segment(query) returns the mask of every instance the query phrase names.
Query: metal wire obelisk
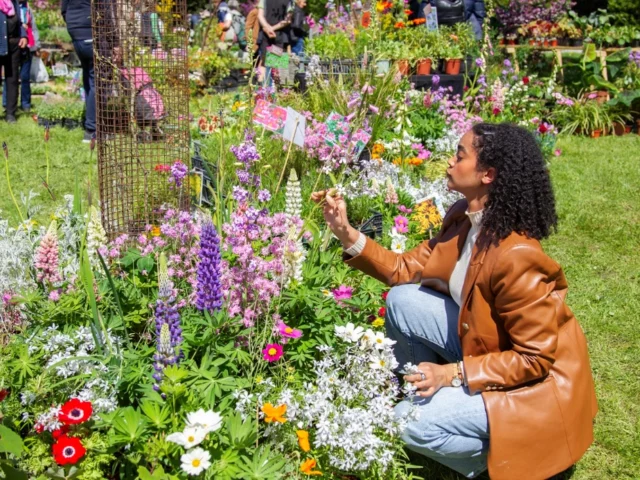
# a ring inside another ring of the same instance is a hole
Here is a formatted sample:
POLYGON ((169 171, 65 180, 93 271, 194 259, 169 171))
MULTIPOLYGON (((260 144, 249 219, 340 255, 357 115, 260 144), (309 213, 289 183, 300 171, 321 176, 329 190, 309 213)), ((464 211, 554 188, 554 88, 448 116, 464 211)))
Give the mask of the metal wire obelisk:
POLYGON ((176 181, 171 171, 185 170, 184 166, 189 167, 189 94, 187 52, 189 32, 185 0, 93 0, 92 7, 98 164, 102 219, 104 227, 110 238, 124 233, 135 234, 143 231, 146 225, 158 224, 167 208, 188 209, 190 204, 189 177, 176 181))

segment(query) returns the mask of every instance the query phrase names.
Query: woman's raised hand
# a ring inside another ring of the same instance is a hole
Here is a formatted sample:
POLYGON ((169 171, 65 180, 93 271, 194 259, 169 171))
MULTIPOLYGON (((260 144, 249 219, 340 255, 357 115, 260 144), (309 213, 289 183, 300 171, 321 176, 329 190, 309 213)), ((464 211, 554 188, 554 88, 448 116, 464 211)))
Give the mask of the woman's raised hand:
POLYGON ((339 195, 332 195, 330 191, 323 190, 312 193, 311 200, 323 206, 323 216, 329 228, 341 242, 346 249, 357 241, 359 234, 348 222, 346 203, 343 197, 339 195))

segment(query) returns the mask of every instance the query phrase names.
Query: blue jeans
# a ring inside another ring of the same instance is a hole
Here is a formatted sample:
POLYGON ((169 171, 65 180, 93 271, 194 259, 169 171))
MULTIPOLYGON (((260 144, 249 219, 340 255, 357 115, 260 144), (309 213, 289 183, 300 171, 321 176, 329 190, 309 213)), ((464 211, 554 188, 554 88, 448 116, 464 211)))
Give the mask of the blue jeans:
POLYGON ((475 35, 477 40, 482 40, 482 26, 486 16, 486 12, 484 0, 464 0, 465 8, 465 20, 471 23, 475 35))
POLYGON ((304 49, 304 38, 300 37, 292 46, 292 52, 298 56, 302 56, 304 49))
MULTIPOLYGON (((32 52, 27 49, 22 49, 21 51, 20 64, 21 62, 20 73, 21 95, 21 108, 26 109, 31 107, 30 73, 32 61, 32 52)), ((5 78, 3 89, 2 100, 2 104, 6 109, 7 103, 7 83, 5 78)))
POLYGON ((81 63, 83 74, 83 86, 85 93, 85 106, 86 110, 85 115, 85 123, 84 127, 87 132, 95 132, 96 128, 95 88, 94 81, 94 66, 93 43, 82 40, 74 40, 73 43, 76 53, 81 63))
MULTIPOLYGON (((480 394, 471 395, 466 387, 444 387, 429 398, 416 397, 400 402, 396 407, 397 415, 404 415, 415 405, 419 411, 418 419, 410 421, 402 437, 408 448, 440 463, 469 478, 473 478, 486 470, 489 445, 489 428, 484 402, 480 394)), ((451 363, 462 359, 461 345, 457 332, 459 306, 449 297, 419 285, 409 284, 392 288, 387 298, 386 328, 388 337, 396 341, 395 354, 401 368, 408 362, 417 365, 422 362, 438 363, 439 357, 451 363)))

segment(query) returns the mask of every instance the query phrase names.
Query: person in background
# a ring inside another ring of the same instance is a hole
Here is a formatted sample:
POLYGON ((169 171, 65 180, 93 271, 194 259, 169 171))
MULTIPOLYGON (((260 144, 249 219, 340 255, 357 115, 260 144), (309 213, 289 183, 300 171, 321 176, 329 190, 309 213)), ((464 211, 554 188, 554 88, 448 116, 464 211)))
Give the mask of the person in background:
POLYGON ((477 40, 482 40, 483 33, 482 29, 484 20, 486 16, 485 4, 484 0, 465 0, 465 20, 471 23, 475 35, 477 40))
POLYGON ((252 39, 252 44, 253 48, 251 53, 255 59, 259 58, 256 52, 258 51, 258 40, 259 34, 261 30, 259 21, 258 16, 258 10, 257 5, 260 0, 256 0, 252 3, 253 7, 249 12, 246 18, 245 27, 245 33, 247 40, 250 38, 252 39))
POLYGON ((61 12, 67 26, 67 29, 72 39, 75 51, 81 63, 83 74, 83 85, 85 93, 85 131, 83 142, 89 143, 95 134, 96 126, 95 92, 94 73, 94 59, 91 14, 91 0, 62 0, 61 12))
POLYGON ((224 42, 232 42, 235 38, 235 33, 232 28, 232 18, 228 4, 225 0, 223 0, 217 4, 217 12, 218 28, 220 32, 220 40, 224 42))
MULTIPOLYGON (((21 105, 22 110, 26 113, 30 113, 31 103, 31 97, 30 74, 32 61, 32 57, 40 49, 39 35, 33 13, 26 0, 19 2, 19 10, 21 22, 27 33, 27 48, 21 49, 20 65, 21 105)), ((7 107, 7 83, 5 79, 2 98, 3 107, 7 107)))
POLYGON ((303 55, 304 51, 304 40, 308 35, 308 26, 306 18, 305 8, 307 3, 306 0, 296 0, 294 9, 292 22, 290 26, 290 32, 292 51, 294 53, 299 57, 303 55))
POLYGON ((7 96, 6 119, 7 123, 16 123, 15 115, 17 108, 18 84, 20 69, 20 64, 21 50, 27 47, 28 43, 26 31, 22 24, 19 12, 19 6, 16 0, 0 0, 0 67, 4 67, 7 86, 7 96))
POLYGON ((229 6, 229 12, 231 16, 231 24, 235 37, 234 43, 237 43, 241 50, 245 51, 247 43, 245 30, 246 28, 246 20, 244 16, 240 11, 240 5, 238 0, 229 0, 228 4, 229 6))
POLYGON ((284 50, 290 43, 288 28, 291 22, 292 12, 289 8, 290 4, 290 0, 259 0, 257 7, 258 11, 258 20, 262 28, 258 40, 261 63, 259 69, 258 78, 261 82, 264 77, 266 70, 264 66, 264 60, 266 57, 267 48, 274 45, 284 50))

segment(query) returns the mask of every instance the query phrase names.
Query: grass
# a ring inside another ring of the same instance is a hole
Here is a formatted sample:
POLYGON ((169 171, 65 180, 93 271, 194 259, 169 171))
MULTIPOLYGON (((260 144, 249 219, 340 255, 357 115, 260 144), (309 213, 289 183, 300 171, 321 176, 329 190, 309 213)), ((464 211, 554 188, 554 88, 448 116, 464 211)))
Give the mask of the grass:
MULTIPOLYGON (((623 479, 640 478, 640 385, 639 379, 640 335, 637 321, 640 315, 640 136, 630 135, 622 138, 606 137, 595 140, 574 137, 561 140, 562 156, 553 160, 551 172, 555 187, 560 221, 558 233, 544 243, 546 251, 563 266, 569 282, 568 302, 584 329, 588 339, 600 410, 595 423, 595 443, 567 477, 580 480, 623 479)), ((45 223, 59 201, 53 201, 42 185, 45 170, 43 132, 30 118, 22 117, 17 125, 0 124, 0 140, 9 144, 11 181, 15 195, 33 190, 41 195, 35 201, 44 208, 35 217, 45 223)), ((58 197, 73 192, 76 172, 81 180, 85 193, 89 162, 89 146, 81 143, 82 130, 69 131, 54 127, 51 132, 51 187, 58 197)), ((449 480, 461 478, 450 471, 428 462, 421 474, 426 478, 449 480)), ((0 178, 0 208, 5 216, 14 212, 7 190, 6 180, 3 174, 0 178)), ((97 180, 94 167, 94 186, 97 180)))

